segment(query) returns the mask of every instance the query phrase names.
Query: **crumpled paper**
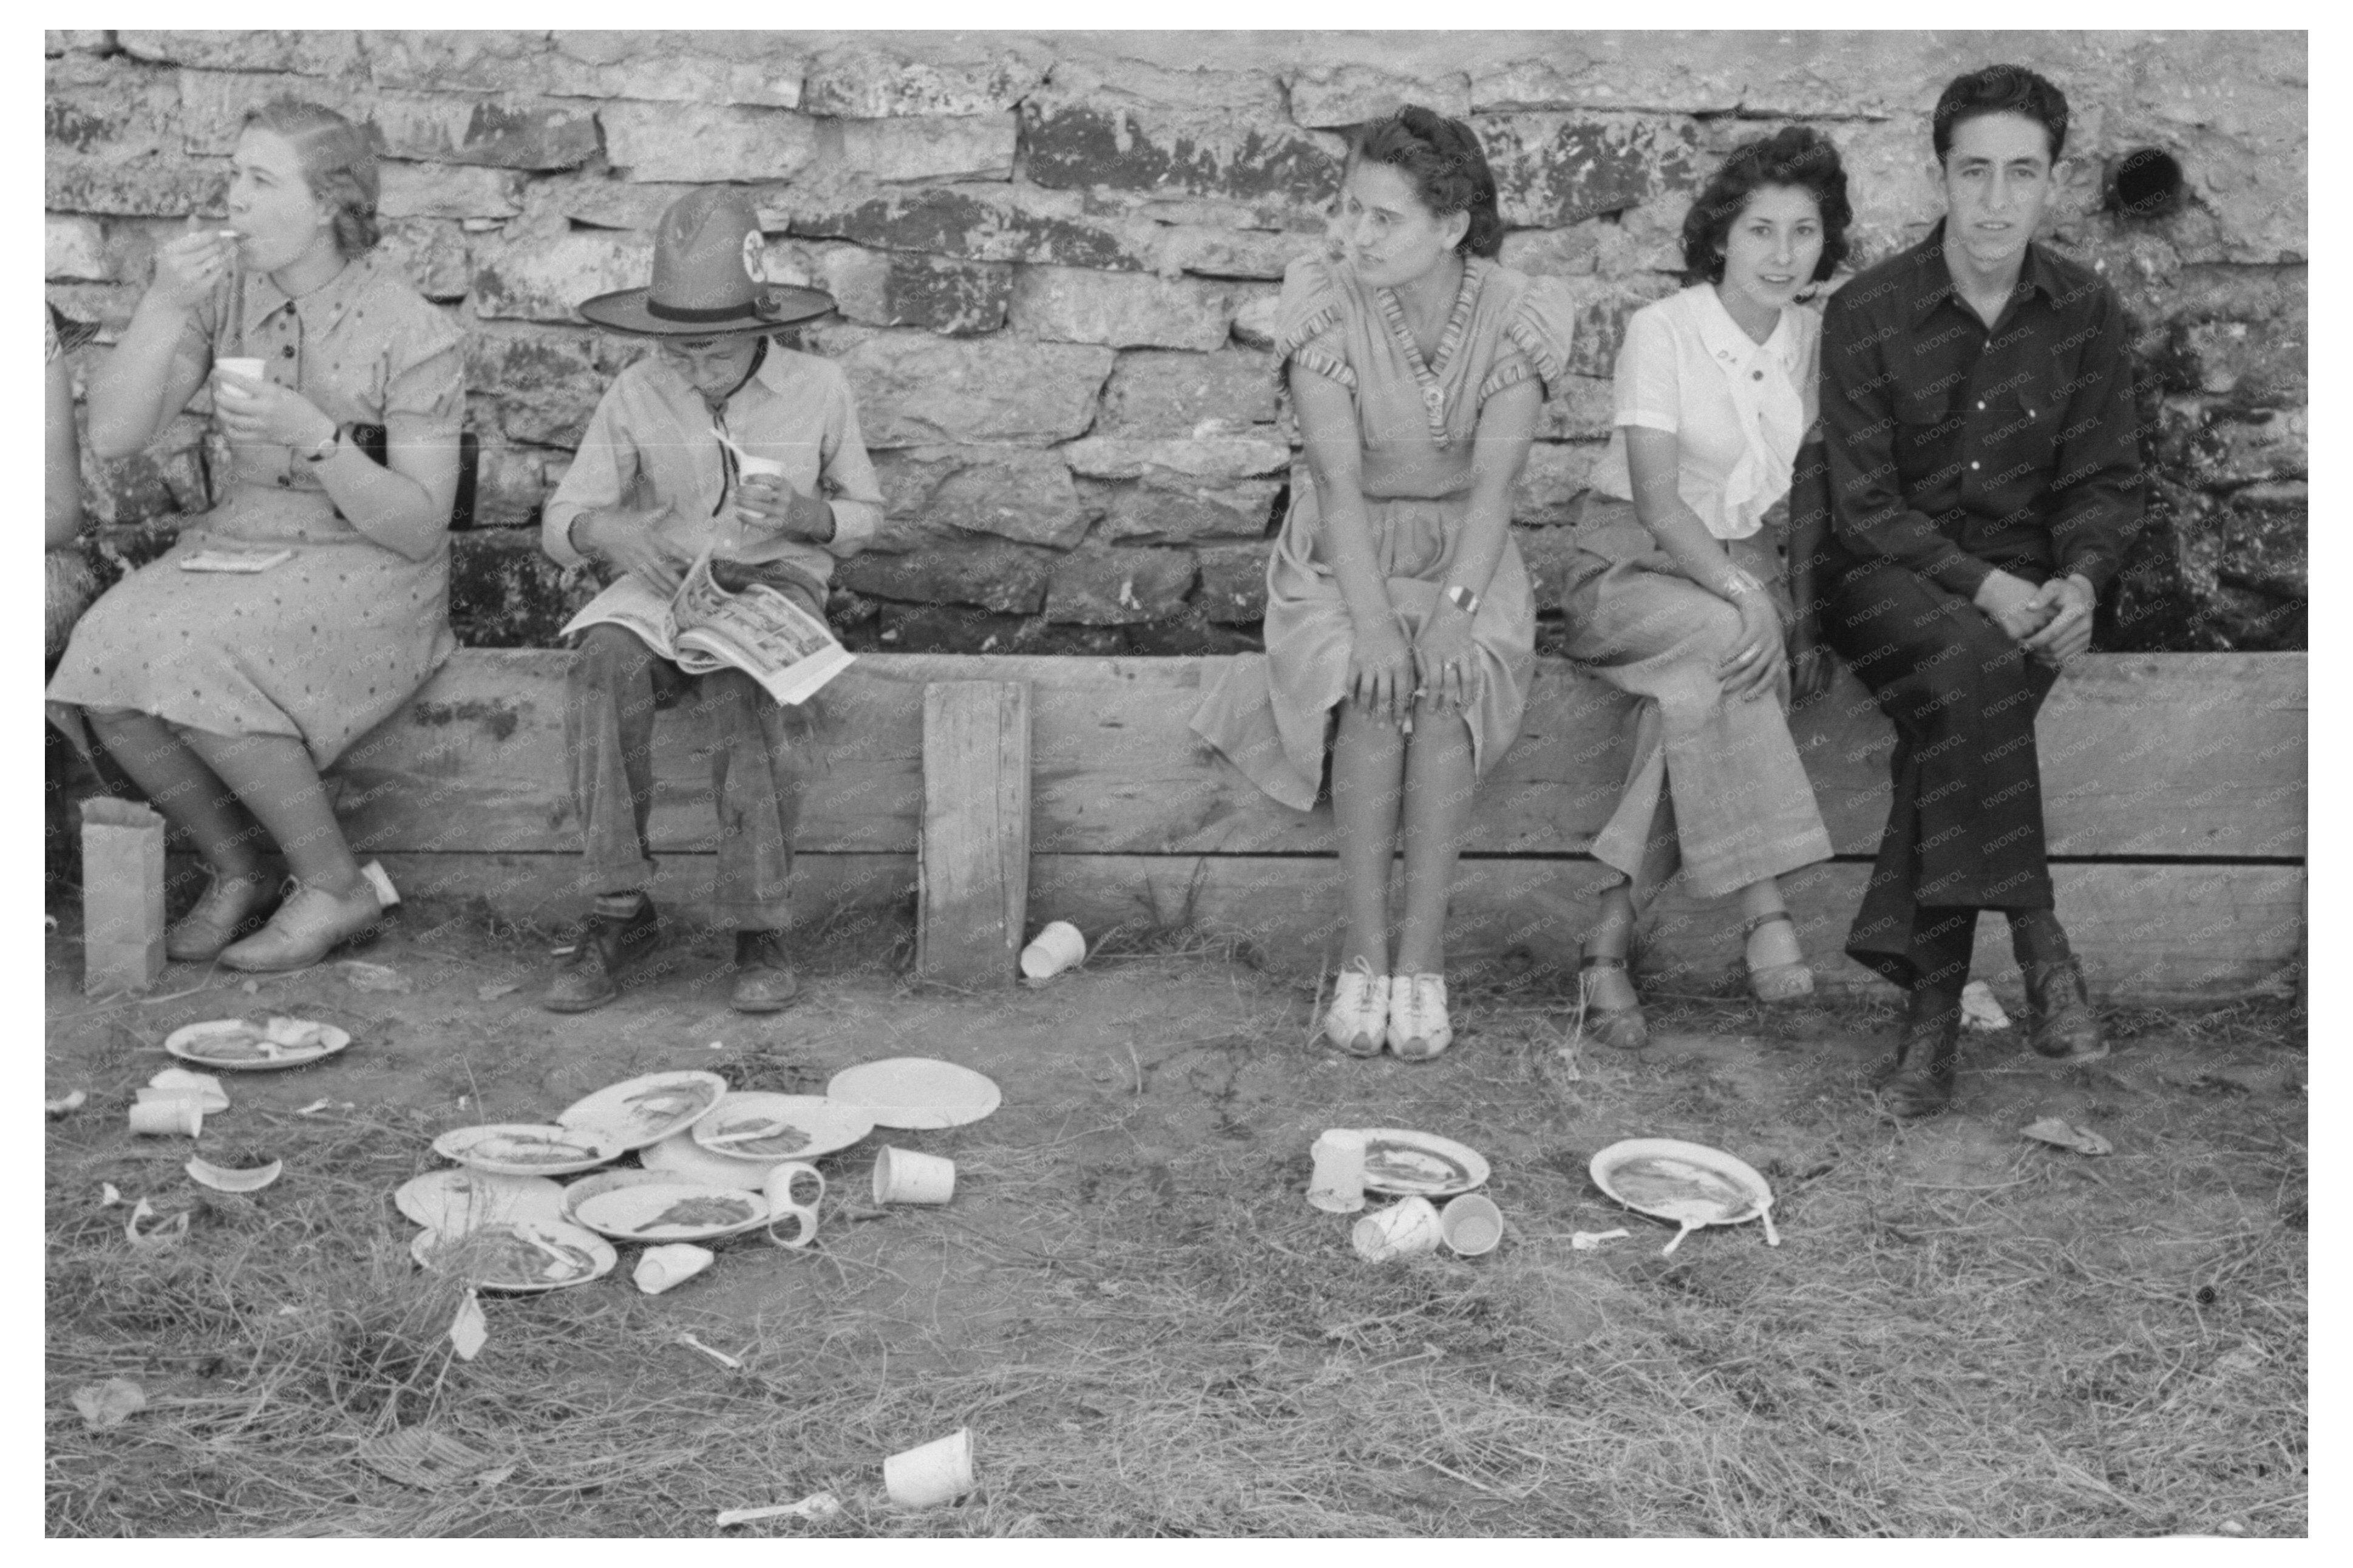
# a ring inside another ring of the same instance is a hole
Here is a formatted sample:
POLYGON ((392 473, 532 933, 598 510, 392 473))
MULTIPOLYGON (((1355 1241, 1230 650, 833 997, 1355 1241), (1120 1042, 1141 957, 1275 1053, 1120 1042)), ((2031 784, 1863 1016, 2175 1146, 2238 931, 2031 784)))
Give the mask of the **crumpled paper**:
POLYGON ((2113 1152, 2113 1146, 2108 1140, 2092 1130, 2075 1126, 2057 1117, 2044 1117, 2021 1130, 2023 1136, 2089 1156, 2105 1155, 2113 1152))
POLYGON ((71 1400, 89 1428, 100 1429, 121 1426, 130 1415, 146 1408, 148 1402, 142 1384, 129 1378, 117 1376, 100 1384, 84 1385, 72 1391, 71 1400))

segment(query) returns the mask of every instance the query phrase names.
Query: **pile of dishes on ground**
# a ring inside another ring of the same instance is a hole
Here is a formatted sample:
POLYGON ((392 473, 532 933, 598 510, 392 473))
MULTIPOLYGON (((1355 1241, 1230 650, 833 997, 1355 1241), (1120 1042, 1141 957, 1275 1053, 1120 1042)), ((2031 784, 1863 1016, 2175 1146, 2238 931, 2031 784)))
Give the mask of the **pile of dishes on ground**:
MULTIPOLYGON (((434 1151, 457 1164, 408 1181, 395 1195, 401 1212, 423 1229, 411 1247, 419 1264, 491 1290, 539 1291, 586 1284, 617 1267, 617 1242, 646 1247, 633 1275, 649 1292, 664 1290, 711 1266, 715 1255, 700 1245, 757 1232, 779 1247, 804 1248, 817 1237, 827 1178, 813 1162, 856 1146, 878 1129, 938 1129, 973 1122, 995 1110, 1002 1096, 994 1082, 971 1069, 928 1058, 896 1058, 844 1069, 819 1096, 730 1090, 719 1074, 691 1068, 650 1073, 601 1089, 562 1110, 551 1124, 503 1123, 456 1128, 435 1139, 434 1151)), ((873 1162, 875 1203, 947 1203, 954 1194, 955 1165, 942 1157, 885 1146, 873 1162)))

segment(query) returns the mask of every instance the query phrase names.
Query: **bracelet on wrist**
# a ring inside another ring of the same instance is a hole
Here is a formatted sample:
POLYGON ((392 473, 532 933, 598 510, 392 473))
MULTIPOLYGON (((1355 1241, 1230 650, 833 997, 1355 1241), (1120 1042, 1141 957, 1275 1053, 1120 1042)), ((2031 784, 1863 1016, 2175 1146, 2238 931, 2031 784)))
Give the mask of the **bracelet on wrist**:
POLYGON ((1745 595, 1765 593, 1765 587, 1762 582, 1744 568, 1736 567, 1718 583, 1716 590, 1720 596, 1729 599, 1734 599, 1745 595))

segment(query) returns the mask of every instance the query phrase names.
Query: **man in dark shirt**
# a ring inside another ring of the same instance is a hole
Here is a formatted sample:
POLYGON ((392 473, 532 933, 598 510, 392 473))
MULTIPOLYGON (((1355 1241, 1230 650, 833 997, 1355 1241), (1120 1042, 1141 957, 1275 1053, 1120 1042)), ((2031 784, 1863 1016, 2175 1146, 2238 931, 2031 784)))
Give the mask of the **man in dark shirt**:
POLYGON ((1934 110, 1933 140, 1947 214, 1923 243, 1850 280, 1829 302, 1822 336, 1822 405, 1836 540, 1824 632, 1894 723, 1894 801, 1876 865, 1847 951, 1908 992, 1906 1025, 1881 1100, 1900 1116, 1929 1115, 1948 1104, 1978 910, 2004 910, 2027 989, 2034 1048, 2047 1057, 2083 1062, 2106 1054, 2079 966, 2056 920, 2045 852, 2034 718, 2060 668, 2089 647, 2093 611, 2140 519, 2142 492, 2122 304, 2101 279, 2032 240, 2052 195, 2068 112, 2058 88, 2023 68, 1996 65, 1953 80, 1934 110))

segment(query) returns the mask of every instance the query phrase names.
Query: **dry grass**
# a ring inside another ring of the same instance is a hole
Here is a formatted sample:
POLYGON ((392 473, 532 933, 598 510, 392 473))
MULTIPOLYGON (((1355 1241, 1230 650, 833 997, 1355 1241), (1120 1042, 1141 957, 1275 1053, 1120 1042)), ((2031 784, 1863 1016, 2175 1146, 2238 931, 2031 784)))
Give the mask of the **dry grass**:
MULTIPOLYGON (((1295 1196, 1305 1158, 1291 1142, 1229 1130, 1156 1162, 1082 1160, 1085 1128, 1045 1145, 962 1135, 958 1205, 870 1223, 850 1194, 814 1255, 781 1261, 754 1241, 724 1244, 749 1267, 785 1268, 815 1310, 745 1321, 696 1313, 691 1292, 649 1300, 618 1282, 543 1297, 488 1299, 491 1344, 472 1364, 448 1351, 451 1289, 412 1269, 391 1188, 432 1161, 425 1120, 396 1111, 269 1119, 256 1135, 293 1173, 251 1199, 203 1194, 186 1246, 157 1256, 132 1251, 97 1184, 159 1192, 177 1162, 120 1139, 111 1099, 50 1130, 47 1523, 51 1535, 700 1534, 719 1510, 834 1489, 847 1508, 833 1524, 756 1523, 748 1533, 863 1535, 2065 1535, 2306 1531, 2306 1274, 2302 1100, 2220 1090, 2158 1095, 2137 1113, 2130 1147, 2094 1165, 2020 1144, 1962 1179, 1923 1179, 1951 1129, 1884 1130, 1854 1105, 1852 1062, 1816 1058, 1805 1042, 1881 1017, 1851 1005, 1777 1017, 1729 1001, 1669 1005, 1655 1025, 1765 1037, 1784 1091, 1770 1107, 1776 1145, 1811 1152, 1772 1164, 1787 1246, 1768 1250, 1750 1230, 1712 1233, 1661 1260, 1651 1227, 1601 1252, 1572 1253, 1567 1231, 1616 1224, 1582 1175, 1599 1106, 1688 1136, 1739 1099, 1699 1067, 1594 1061, 1573 1085, 1548 1068, 1563 994, 1556 975, 1493 974, 1472 987, 1483 1028, 1444 1090, 1538 1152, 1498 1167, 1514 1237, 1493 1258, 1364 1267, 1295 1196), (359 1467, 354 1450, 396 1426, 427 1424, 518 1464, 488 1490, 414 1491, 359 1467), (881 1497, 881 1457, 969 1423, 982 1485, 961 1507, 907 1516, 881 1497), (69 1391, 115 1373, 140 1378, 153 1403, 117 1429, 85 1430, 69 1391), (681 1325, 746 1362, 732 1373, 676 1344, 681 1325)), ((2111 1017, 2127 1035, 2274 1061, 2301 1050, 2286 1014, 2253 1007, 2111 1017)), ((1198 1049, 1305 1068, 1299 995, 1265 984, 1237 1033, 1198 1049)), ((1106 959, 1185 951, 1200 934, 1144 926, 1106 959)), ((733 1077, 781 1083, 791 1061, 745 1058, 733 1077)), ((1135 1098, 1166 1077, 1139 1059, 1135 1098)))

